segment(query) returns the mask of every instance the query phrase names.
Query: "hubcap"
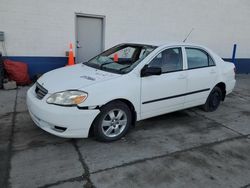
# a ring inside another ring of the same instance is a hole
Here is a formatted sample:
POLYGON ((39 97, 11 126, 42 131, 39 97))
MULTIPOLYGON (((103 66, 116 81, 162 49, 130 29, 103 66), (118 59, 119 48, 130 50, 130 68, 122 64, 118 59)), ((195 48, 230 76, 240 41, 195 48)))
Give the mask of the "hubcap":
POLYGON ((102 130, 105 136, 110 137, 115 137, 121 134, 125 128, 127 124, 127 118, 126 114, 123 110, 119 109, 115 109, 110 111, 105 115, 105 116, 102 122, 102 130))

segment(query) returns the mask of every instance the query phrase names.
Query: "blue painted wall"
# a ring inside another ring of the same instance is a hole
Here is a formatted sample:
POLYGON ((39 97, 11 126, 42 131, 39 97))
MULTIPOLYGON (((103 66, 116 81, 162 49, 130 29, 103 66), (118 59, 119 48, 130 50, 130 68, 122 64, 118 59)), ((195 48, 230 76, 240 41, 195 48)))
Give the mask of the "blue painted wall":
POLYGON ((34 78, 33 77, 38 74, 42 74, 51 70, 65 66, 67 63, 68 58, 66 57, 40 57, 14 56, 10 56, 7 58, 14 61, 18 61, 23 62, 28 64, 30 78, 34 78))
MULTIPOLYGON (((14 61, 18 61, 22 62, 27 63, 29 68, 29 72, 30 78, 34 78, 34 76, 38 74, 42 74, 51 70, 65 66, 67 63, 67 57, 35 57, 15 56, 11 56, 7 58, 10 59, 14 61)), ((239 73, 250 73, 250 57, 249 59, 245 58, 237 58, 236 61, 235 66, 236 64, 236 72, 239 73)), ((228 61, 232 61, 232 59, 224 58, 224 60, 228 61)))
MULTIPOLYGON (((248 73, 246 74, 250 73, 250 58, 237 58, 235 59, 236 73, 248 73)), ((232 59, 226 58, 224 58, 225 61, 229 61, 232 62, 232 59)))

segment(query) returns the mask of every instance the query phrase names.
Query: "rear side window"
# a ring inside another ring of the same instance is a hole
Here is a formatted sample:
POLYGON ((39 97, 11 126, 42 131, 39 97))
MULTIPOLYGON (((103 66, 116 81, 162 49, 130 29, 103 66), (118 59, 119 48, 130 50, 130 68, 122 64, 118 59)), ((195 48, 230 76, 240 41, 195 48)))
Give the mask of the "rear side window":
POLYGON ((209 66, 214 66, 215 64, 212 58, 209 56, 209 66))
POLYGON ((215 64, 212 58, 204 51, 200 49, 192 48, 186 48, 187 60, 188 65, 188 69, 201 68, 203 67, 214 66, 215 64))

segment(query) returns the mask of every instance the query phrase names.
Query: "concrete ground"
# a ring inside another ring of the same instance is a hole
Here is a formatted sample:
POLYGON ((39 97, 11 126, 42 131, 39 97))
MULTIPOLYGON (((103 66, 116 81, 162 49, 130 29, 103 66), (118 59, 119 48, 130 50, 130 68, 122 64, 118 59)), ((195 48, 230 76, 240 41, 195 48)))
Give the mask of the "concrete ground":
POLYGON ((153 118, 137 123, 136 127, 126 137, 119 141, 111 143, 101 143, 91 139, 64 139, 53 136, 36 127, 30 118, 26 108, 25 99, 27 87, 22 87, 17 90, 7 91, 0 90, 0 187, 22 187, 26 188, 33 187, 75 187, 98 187, 102 188, 119 187, 195 187, 209 187, 213 188, 220 187, 250 187, 250 75, 237 75, 237 86, 234 92, 227 97, 225 101, 216 112, 206 113, 198 108, 194 108, 153 118))

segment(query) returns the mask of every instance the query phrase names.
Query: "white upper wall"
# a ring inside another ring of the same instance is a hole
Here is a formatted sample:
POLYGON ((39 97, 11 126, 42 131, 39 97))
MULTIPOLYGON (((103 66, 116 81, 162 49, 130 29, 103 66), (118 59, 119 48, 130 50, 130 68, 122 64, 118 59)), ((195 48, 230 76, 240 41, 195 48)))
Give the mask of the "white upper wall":
POLYGON ((175 0, 129 0, 125 1, 111 0, 27 0, 23 1, 17 0, 0 0, 0 31, 5 31, 6 44, 8 55, 15 56, 65 56, 65 53, 68 49, 69 43, 75 41, 75 13, 81 13, 102 15, 106 16, 105 41, 105 48, 108 48, 118 43, 126 42, 161 43, 176 41, 182 41, 192 28, 195 29, 187 41, 207 46, 215 51, 222 57, 231 57, 233 44, 238 43, 237 57, 242 58, 250 58, 250 0, 244 0, 175 0))

